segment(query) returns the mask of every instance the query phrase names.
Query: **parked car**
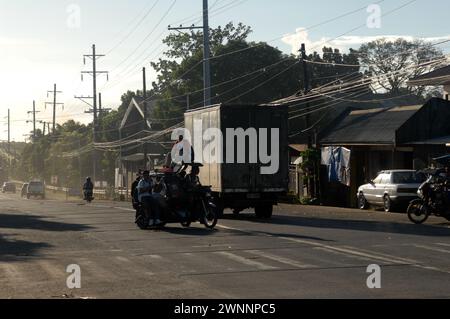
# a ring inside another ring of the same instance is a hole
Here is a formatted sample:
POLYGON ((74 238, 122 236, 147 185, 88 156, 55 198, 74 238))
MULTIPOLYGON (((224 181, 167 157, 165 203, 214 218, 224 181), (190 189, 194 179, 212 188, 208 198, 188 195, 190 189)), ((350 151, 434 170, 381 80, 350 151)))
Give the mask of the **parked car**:
POLYGON ((358 199, 358 205, 360 209, 367 209, 370 205, 383 207, 385 212, 389 212, 404 205, 406 209, 409 202, 417 198, 417 190, 426 178, 424 174, 411 170, 390 170, 380 172, 376 178, 367 184, 359 187, 357 195, 358 199))
POLYGON ((34 181, 30 182, 27 188, 27 199, 29 199, 32 197, 39 197, 43 199, 45 199, 45 186, 43 182, 37 181, 34 181))
POLYGON ((27 194, 28 185, 29 185, 28 183, 24 183, 22 186, 21 191, 21 197, 25 197, 27 194))
POLYGON ((2 189, 2 193, 16 193, 16 185, 14 183, 10 182, 5 182, 3 185, 2 189))

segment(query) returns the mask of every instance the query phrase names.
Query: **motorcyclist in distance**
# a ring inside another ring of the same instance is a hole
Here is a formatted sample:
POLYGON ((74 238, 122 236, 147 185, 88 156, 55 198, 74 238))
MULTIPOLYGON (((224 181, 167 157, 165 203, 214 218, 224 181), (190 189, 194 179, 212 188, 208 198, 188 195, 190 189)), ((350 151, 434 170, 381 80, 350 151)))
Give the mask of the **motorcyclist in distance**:
POLYGON ((84 198, 85 199, 87 199, 87 196, 89 193, 92 198, 94 186, 90 177, 88 177, 87 176, 86 181, 83 186, 84 198))

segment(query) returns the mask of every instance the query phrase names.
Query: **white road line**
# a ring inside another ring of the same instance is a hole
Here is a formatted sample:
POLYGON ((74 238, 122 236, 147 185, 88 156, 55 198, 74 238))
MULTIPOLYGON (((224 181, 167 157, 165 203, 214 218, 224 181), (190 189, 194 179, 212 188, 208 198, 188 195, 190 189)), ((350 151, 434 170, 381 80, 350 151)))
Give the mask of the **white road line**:
POLYGON ((415 244, 413 246, 417 248, 428 250, 432 251, 437 252, 443 253, 450 254, 450 250, 442 249, 428 246, 415 244))
POLYGON ((309 268, 314 268, 314 266, 306 264, 303 264, 295 260, 288 258, 275 255, 265 252, 257 250, 249 250, 245 252, 255 255, 284 264, 286 264, 292 266, 296 268, 304 269, 309 268))
POLYGON ((342 252, 327 248, 321 247, 315 247, 312 249, 325 252, 336 255, 345 256, 345 257, 355 259, 366 262, 369 260, 373 260, 372 258, 364 257, 353 255, 351 255, 347 253, 342 252))
MULTIPOLYGON (((353 249, 335 247, 314 242, 292 238, 286 237, 279 237, 272 235, 264 235, 268 237, 273 237, 289 241, 308 245, 332 250, 337 252, 346 253, 355 256, 363 257, 386 262, 392 264, 392 263, 399 264, 409 264, 417 268, 433 271, 445 273, 450 273, 450 271, 448 270, 422 264, 418 261, 401 258, 393 256, 386 255, 382 256, 369 253, 359 252, 353 249)), ((247 233, 249 232, 235 228, 224 226, 217 226, 224 229, 243 232, 247 233)))
POLYGON ((447 247, 450 247, 450 244, 444 243, 436 243, 436 245, 447 247))
POLYGON ((48 261, 39 261, 37 263, 41 269, 42 269, 52 278, 59 279, 64 278, 70 274, 66 273, 64 268, 63 266, 59 267, 59 266, 48 261))
POLYGON ((232 253, 226 252, 215 252, 214 254, 223 256, 230 259, 231 260, 241 263, 245 265, 255 267, 259 269, 260 270, 273 270, 278 269, 280 268, 264 264, 260 262, 255 261, 232 253))
POLYGON ((136 210, 134 209, 126 208, 118 207, 114 207, 114 209, 125 211, 130 212, 136 212, 136 210))
POLYGON ((159 260, 163 259, 162 256, 158 255, 145 255, 145 257, 150 257, 148 258, 159 260))
POLYGON ((22 282, 26 280, 22 275, 22 274, 17 268, 14 264, 10 263, 0 263, 0 268, 2 269, 6 276, 5 276, 7 280, 11 280, 18 281, 22 282))
POLYGON ((116 256, 116 260, 117 260, 121 262, 127 263, 131 263, 132 262, 128 259, 124 257, 120 256, 116 256))
POLYGON ((230 244, 222 244, 218 245, 206 245, 196 246, 192 246, 192 248, 215 248, 226 247, 230 248, 233 246, 230 244))

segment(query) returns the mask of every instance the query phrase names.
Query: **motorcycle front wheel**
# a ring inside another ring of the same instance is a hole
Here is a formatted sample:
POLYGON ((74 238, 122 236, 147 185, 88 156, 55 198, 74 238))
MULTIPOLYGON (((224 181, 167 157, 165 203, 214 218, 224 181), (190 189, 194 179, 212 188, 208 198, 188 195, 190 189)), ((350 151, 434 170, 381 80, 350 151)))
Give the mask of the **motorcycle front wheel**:
POLYGON ((214 207, 210 204, 203 201, 202 202, 203 210, 202 219, 201 221, 204 226, 209 229, 214 229, 218 222, 218 218, 214 207))
POLYGON ((423 202, 424 201, 418 200, 411 202, 408 208, 407 212, 409 220, 415 224, 422 224, 426 222, 429 217, 429 213, 423 202))

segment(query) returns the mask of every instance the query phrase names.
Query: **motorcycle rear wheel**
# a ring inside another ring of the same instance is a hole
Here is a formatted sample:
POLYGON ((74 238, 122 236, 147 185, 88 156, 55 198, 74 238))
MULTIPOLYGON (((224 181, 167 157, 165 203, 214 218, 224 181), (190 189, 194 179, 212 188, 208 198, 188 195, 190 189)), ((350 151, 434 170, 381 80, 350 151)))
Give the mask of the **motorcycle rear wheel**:
POLYGON ((422 201, 413 201, 409 206, 407 212, 409 220, 415 224, 419 225, 425 223, 428 219, 430 214, 424 205, 422 201))

